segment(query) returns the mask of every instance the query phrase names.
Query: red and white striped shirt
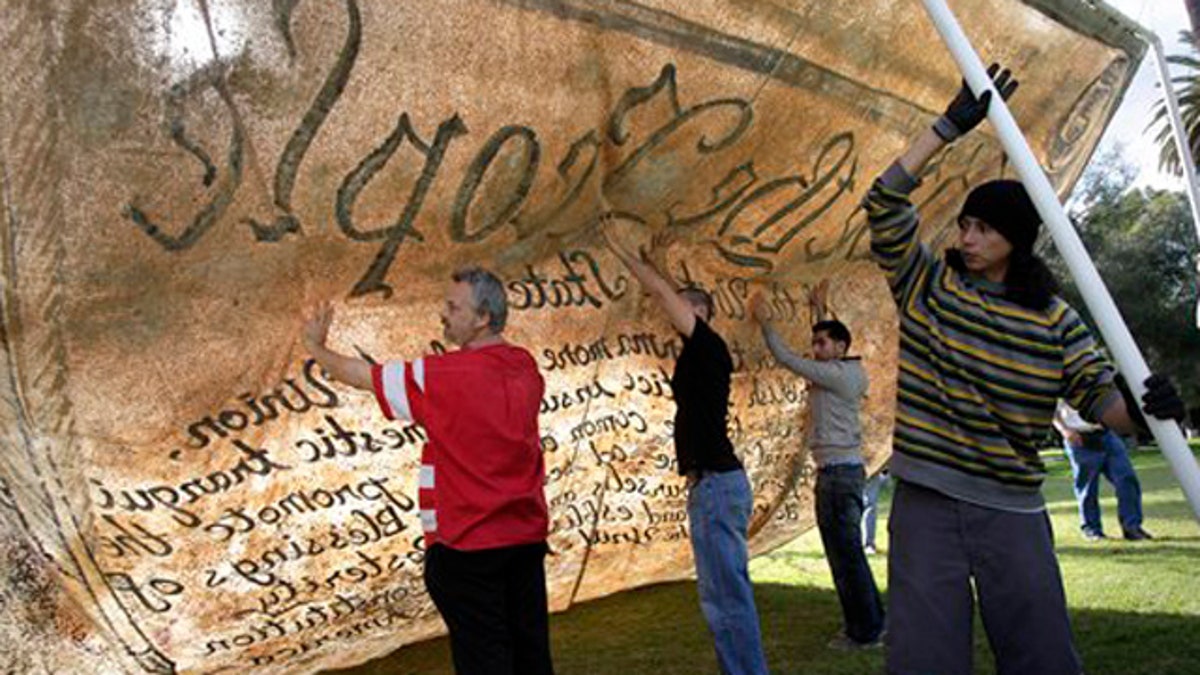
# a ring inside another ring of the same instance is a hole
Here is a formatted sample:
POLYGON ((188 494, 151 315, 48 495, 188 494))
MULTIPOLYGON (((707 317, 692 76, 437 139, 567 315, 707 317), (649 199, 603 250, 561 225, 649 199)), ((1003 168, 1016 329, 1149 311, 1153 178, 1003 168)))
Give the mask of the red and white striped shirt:
POLYGON ((388 419, 413 420, 424 427, 427 437, 420 465, 418 503, 427 546, 437 542, 459 550, 477 550, 540 542, 547 538, 548 517, 544 491, 544 464, 541 452, 538 413, 545 385, 532 356, 522 348, 503 343, 424 357, 410 362, 394 361, 372 367, 373 388, 380 407, 388 419))

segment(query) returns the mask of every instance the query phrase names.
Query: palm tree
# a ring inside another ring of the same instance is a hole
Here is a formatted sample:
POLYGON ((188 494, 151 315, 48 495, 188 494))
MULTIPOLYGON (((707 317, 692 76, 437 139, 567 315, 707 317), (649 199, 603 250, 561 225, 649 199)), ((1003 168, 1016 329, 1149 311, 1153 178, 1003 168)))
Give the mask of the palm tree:
POLYGON ((1185 0, 1185 4, 1188 12, 1193 33, 1200 32, 1200 0, 1185 0))
MULTIPOLYGON (((1167 57, 1167 63, 1185 68, 1187 72, 1170 78, 1178 99, 1181 116, 1193 157, 1200 157, 1200 45, 1197 41, 1197 31, 1180 31, 1180 39, 1188 48, 1188 52, 1167 57)), ((1177 176, 1182 175, 1183 170, 1173 136, 1165 100, 1159 100, 1155 107, 1154 115, 1146 130, 1157 128, 1155 139, 1160 148, 1159 169, 1177 176)), ((1186 0, 1189 12, 1195 11, 1200 16, 1200 0, 1186 0)))

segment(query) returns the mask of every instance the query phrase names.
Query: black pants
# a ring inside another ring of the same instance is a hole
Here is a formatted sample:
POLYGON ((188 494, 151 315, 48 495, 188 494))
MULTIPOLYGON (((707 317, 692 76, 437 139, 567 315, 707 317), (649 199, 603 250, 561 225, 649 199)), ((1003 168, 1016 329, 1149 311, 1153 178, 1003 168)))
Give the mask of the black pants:
POLYGON ((816 512, 819 531, 842 609, 846 636, 859 643, 869 643, 878 639, 884 628, 885 611, 873 574, 862 547, 861 525, 865 471, 862 464, 825 466, 818 471, 816 486, 816 512))
POLYGON ((533 544, 477 551, 459 551, 436 543, 426 554, 424 580, 428 591, 448 627, 455 670, 458 675, 551 675, 553 671, 550 654, 544 560, 547 550, 544 542, 533 544))
POLYGON ((1045 512, 1027 513, 1006 512, 965 502, 900 479, 894 494, 889 524, 889 599, 890 621, 887 639, 886 668, 890 675, 970 675, 973 671, 973 617, 976 600, 995 660, 995 671, 1000 675, 1079 675, 1083 668, 1074 647, 1063 586, 1054 550, 1049 518, 1045 512))

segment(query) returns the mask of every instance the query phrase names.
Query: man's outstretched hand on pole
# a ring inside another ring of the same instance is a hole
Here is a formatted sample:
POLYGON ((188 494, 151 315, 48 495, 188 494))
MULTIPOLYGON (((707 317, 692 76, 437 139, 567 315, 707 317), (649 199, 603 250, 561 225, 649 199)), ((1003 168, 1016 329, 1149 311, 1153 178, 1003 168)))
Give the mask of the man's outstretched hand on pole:
POLYGON ((1146 391, 1142 398, 1142 409, 1148 414, 1163 420, 1174 420, 1182 424, 1186 417, 1186 407, 1183 401, 1171 380, 1163 375, 1153 374, 1144 382, 1146 391))

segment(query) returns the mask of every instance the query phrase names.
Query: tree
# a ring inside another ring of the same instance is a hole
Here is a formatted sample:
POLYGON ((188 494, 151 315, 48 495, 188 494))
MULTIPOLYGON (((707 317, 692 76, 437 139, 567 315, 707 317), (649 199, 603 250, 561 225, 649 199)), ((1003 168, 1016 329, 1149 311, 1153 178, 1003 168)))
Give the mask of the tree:
MULTIPOLYGON (((1185 73, 1171 77, 1171 85, 1175 90, 1186 135, 1194 159, 1200 158, 1200 61, 1197 57, 1200 51, 1197 41, 1197 31, 1180 31, 1180 40, 1188 49, 1188 53, 1168 56, 1166 60, 1170 64, 1182 67, 1185 73)), ((1175 142, 1165 99, 1160 99, 1155 107, 1154 115, 1146 130, 1157 129, 1155 140, 1160 149, 1160 169, 1175 175, 1182 175, 1183 169, 1175 142)), ((1195 4, 1200 13, 1200 0, 1188 0, 1189 13, 1195 4)), ((1193 27, 1197 18, 1193 13, 1193 27)))
POLYGON ((1185 4, 1187 8, 1193 33, 1200 34, 1200 0, 1185 0, 1185 4))
MULTIPOLYGON (((1188 201, 1183 193, 1150 189, 1130 189, 1136 173, 1117 150, 1105 156, 1085 175, 1071 205, 1071 215, 1083 241, 1153 372, 1169 374, 1179 387, 1194 421, 1200 421, 1200 333, 1193 323, 1197 292, 1192 253, 1194 238, 1188 201)), ((1041 251, 1064 286, 1063 295, 1091 325, 1095 326, 1062 260, 1046 243, 1041 251)))

